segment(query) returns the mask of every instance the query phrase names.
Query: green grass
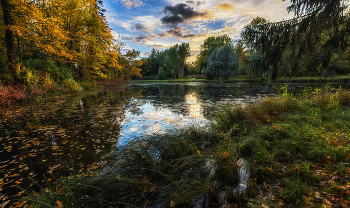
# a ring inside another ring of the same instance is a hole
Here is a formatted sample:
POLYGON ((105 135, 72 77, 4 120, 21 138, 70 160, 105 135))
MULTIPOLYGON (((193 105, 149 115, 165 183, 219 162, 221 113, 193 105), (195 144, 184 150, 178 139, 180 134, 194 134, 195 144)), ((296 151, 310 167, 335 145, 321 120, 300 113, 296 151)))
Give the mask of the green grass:
MULTIPOLYGON (((343 82, 346 80, 350 79, 350 76, 336 76, 333 78, 327 78, 315 76, 311 76, 313 77, 294 77, 290 78, 286 77, 282 77, 277 79, 276 82, 327 82, 343 82)), ((168 79, 166 80, 131 80, 131 83, 150 82, 156 83, 161 82, 220 82, 220 80, 216 79, 212 80, 198 79, 168 79)), ((238 77, 233 77, 223 81, 224 82, 260 82, 271 81, 268 79, 263 79, 259 78, 251 79, 249 77, 245 76, 236 76, 238 77)))
POLYGON ((202 207, 315 207, 344 207, 350 205, 350 139, 350 91, 332 89, 322 90, 317 89, 298 96, 292 96, 287 92, 276 98, 268 97, 259 103, 245 107, 226 107, 218 113, 210 126, 202 127, 194 126, 164 134, 144 136, 134 139, 124 146, 120 146, 109 156, 108 169, 101 175, 82 177, 76 176, 71 179, 59 181, 62 185, 52 187, 36 196, 28 192, 27 203, 33 207, 51 207, 61 203, 66 207, 71 207, 72 202, 76 207, 114 206, 123 207, 150 207, 160 205, 164 207, 192 207, 198 205, 202 207), (241 167, 240 158, 244 158, 248 165, 249 173, 248 187, 244 195, 235 191, 240 178, 238 173, 241 167))
POLYGON ((152 82, 156 83, 161 82, 206 82, 209 80, 201 79, 168 79, 166 80, 132 80, 129 82, 133 83, 148 82, 152 82))

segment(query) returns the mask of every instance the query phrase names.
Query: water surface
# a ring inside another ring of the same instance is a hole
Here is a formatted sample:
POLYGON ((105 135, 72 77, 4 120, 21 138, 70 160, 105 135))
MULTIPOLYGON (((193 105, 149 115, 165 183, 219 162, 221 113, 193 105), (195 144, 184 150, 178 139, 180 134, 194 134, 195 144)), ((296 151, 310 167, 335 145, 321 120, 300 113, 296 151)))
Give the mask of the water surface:
MULTIPOLYGON (((85 174, 89 170, 96 170, 105 163, 104 156, 110 152, 114 146, 123 144, 138 135, 170 131, 175 128, 194 124, 205 125, 222 105, 246 105, 254 103, 267 96, 274 96, 281 92, 282 85, 276 85, 260 83, 243 83, 225 84, 197 83, 179 83, 133 84, 126 88, 111 88, 98 92, 71 96, 53 101, 46 101, 40 104, 7 107, 0 110, 0 195, 14 196, 20 191, 19 187, 39 191, 38 183, 44 186, 55 181, 56 179, 73 174, 85 174)), ((305 85, 292 84, 287 87, 289 91, 300 91, 311 86, 305 85)))

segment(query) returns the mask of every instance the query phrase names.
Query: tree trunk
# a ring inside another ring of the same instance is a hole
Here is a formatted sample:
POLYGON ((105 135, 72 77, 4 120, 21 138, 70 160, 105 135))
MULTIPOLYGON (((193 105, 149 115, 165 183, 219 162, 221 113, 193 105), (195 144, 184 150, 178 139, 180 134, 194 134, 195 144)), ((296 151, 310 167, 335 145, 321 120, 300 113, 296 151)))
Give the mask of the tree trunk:
POLYGON ((335 60, 334 63, 334 64, 332 68, 331 75, 330 76, 334 78, 335 76, 336 62, 335 60))
POLYGON ((178 78, 180 78, 180 66, 178 62, 177 63, 177 68, 178 78))
POLYGON ((182 64, 182 77, 184 80, 185 76, 184 65, 184 61, 182 64))
POLYGON ((272 81, 276 81, 277 77, 278 71, 277 67, 274 66, 273 68, 273 72, 271 78, 272 81))
POLYGON ((15 83, 21 82, 20 81, 20 73, 18 70, 17 63, 17 59, 16 52, 14 35, 12 31, 11 30, 11 26, 13 26, 13 23, 11 17, 11 6, 8 0, 1 0, 1 5, 3 9, 4 22, 5 26, 5 39, 7 50, 8 61, 10 73, 13 78, 15 83))
POLYGON ((329 67, 326 68, 326 74, 325 72, 324 78, 328 78, 329 76, 329 67))

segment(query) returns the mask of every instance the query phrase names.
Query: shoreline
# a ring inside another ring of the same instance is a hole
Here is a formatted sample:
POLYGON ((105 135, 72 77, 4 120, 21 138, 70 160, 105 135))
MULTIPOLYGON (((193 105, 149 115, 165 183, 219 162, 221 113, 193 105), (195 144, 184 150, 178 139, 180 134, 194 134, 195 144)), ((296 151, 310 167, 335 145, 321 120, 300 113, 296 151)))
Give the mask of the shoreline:
MULTIPOLYGON (((291 79, 282 79, 274 81, 269 80, 257 79, 250 79, 246 78, 248 79, 229 79, 222 82, 225 83, 241 82, 262 83, 287 83, 285 84, 292 83, 318 83, 322 84, 327 83, 350 83, 350 78, 303 78, 297 79, 299 78, 291 79)), ((195 79, 185 79, 179 80, 181 79, 176 79, 172 80, 170 79, 168 80, 130 80, 130 83, 141 83, 143 82, 154 83, 171 82, 169 83, 178 82, 199 82, 216 83, 220 83, 220 81, 219 80, 215 80, 195 79)))

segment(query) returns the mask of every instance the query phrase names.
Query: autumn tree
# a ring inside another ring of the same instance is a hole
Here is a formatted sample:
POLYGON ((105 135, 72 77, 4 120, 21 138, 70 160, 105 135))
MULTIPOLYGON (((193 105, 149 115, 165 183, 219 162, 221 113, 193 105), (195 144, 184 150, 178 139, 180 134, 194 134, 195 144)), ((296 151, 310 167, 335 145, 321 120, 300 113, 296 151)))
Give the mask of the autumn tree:
POLYGON ((10 73, 16 83, 20 81, 20 75, 18 70, 17 61, 16 51, 15 44, 15 40, 14 35, 12 29, 14 26, 11 13, 11 5, 9 1, 7 0, 1 0, 1 5, 3 13, 3 17, 5 29, 5 39, 7 50, 8 64, 10 73))
POLYGON ((140 52, 133 49, 134 50, 128 50, 126 53, 126 54, 120 56, 119 59, 119 63, 121 67, 120 76, 119 75, 120 78, 129 79, 133 77, 142 77, 141 73, 140 75, 141 70, 139 67, 141 66, 143 62, 142 61, 137 59, 139 57, 140 53, 140 52))
MULTIPOLYGON (((97 79, 106 78, 109 69, 117 70, 121 67, 116 65, 119 54, 118 50, 114 46, 114 39, 105 19, 102 0, 72 0, 68 1, 64 0, 33 1, 25 0, 11 0, 11 9, 10 14, 13 20, 13 25, 10 32, 14 34, 15 55, 20 65, 24 60, 36 59, 54 61, 57 66, 62 65, 69 66, 71 70, 75 72, 76 78, 81 79, 97 79)), ((2 3, 6 3, 8 0, 3 0, 2 3)), ((42 72, 36 71, 40 74, 42 72)))

